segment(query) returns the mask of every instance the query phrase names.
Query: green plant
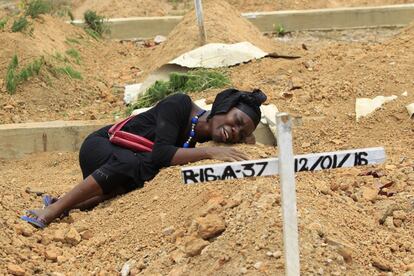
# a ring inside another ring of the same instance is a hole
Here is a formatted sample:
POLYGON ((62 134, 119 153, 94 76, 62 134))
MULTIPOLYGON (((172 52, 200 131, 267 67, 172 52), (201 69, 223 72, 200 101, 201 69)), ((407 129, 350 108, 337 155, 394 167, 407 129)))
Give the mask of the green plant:
POLYGON ((66 67, 62 67, 56 68, 56 69, 58 73, 65 74, 71 78, 72 79, 83 79, 81 73, 75 70, 70 66, 64 66, 66 67))
POLYGON ((66 51, 66 54, 70 56, 76 60, 74 61, 78 64, 80 64, 80 60, 81 58, 79 52, 75 49, 71 48, 66 51))
POLYGON ((26 5, 25 10, 25 15, 33 18, 37 18, 40 16, 38 15, 49 13, 51 10, 51 3, 43 0, 32 0, 26 5))
POLYGON ((31 77, 40 73, 41 68, 45 61, 43 57, 35 60, 24 68, 17 74, 18 60, 17 55, 14 55, 10 63, 7 71, 6 80, 6 88, 9 93, 12 94, 16 91, 17 85, 27 80, 31 77))
POLYGON ((12 58, 11 62, 9 64, 6 76, 6 89, 9 93, 10 94, 14 94, 14 93, 16 90, 17 84, 16 71, 18 64, 18 60, 17 55, 14 55, 12 58))
POLYGON ((13 22, 12 29, 11 27, 12 32, 19 32, 25 30, 29 24, 29 23, 25 17, 21 17, 19 18, 13 22))
POLYGON ((43 57, 39 58, 40 59, 35 60, 24 68, 18 75, 17 78, 19 83, 27 80, 31 77, 40 73, 40 70, 45 61, 43 57))
POLYGON ((6 17, 0 20, 0 30, 2 30, 4 28, 8 21, 8 18, 6 17))
POLYGON ((157 81, 150 87, 147 90, 142 96, 138 98, 137 102, 129 107, 128 112, 136 108, 149 107, 169 95, 180 92, 186 93, 191 92, 197 92, 212 88, 219 88, 231 84, 226 74, 221 71, 205 69, 198 69, 184 73, 171 73, 168 81, 157 81))
POLYGON ((286 30, 283 25, 279 24, 278 26, 275 26, 275 32, 277 35, 277 36, 281 37, 285 35, 286 35, 287 31, 286 33, 286 30))
POLYGON ((61 53, 57 52, 55 52, 52 56, 52 57, 61 62, 67 62, 69 61, 67 57, 62 55, 61 53))
POLYGON ((93 30, 89 28, 85 28, 85 32, 90 35, 90 36, 96 40, 99 40, 101 37, 98 33, 93 30))
POLYGON ((94 11, 89 10, 84 13, 84 19, 86 26, 86 30, 92 30, 93 32, 88 31, 88 33, 94 37, 95 39, 95 36, 102 37, 104 33, 108 32, 108 28, 106 27, 104 23, 105 19, 104 17, 99 15, 94 11))

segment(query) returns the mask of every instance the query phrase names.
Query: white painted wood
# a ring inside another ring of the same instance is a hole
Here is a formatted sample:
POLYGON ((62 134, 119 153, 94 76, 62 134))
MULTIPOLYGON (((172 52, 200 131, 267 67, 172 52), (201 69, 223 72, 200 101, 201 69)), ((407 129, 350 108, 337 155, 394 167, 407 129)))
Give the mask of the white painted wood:
POLYGON ((277 129, 277 136, 279 156, 279 160, 278 167, 280 175, 282 209, 283 233, 284 247, 285 269, 285 275, 290 276, 300 276, 300 271, 299 248, 296 198, 295 171, 293 150, 292 129, 292 118, 286 113, 279 113, 276 115, 277 129))
POLYGON ((199 31, 200 35, 201 45, 205 45, 207 40, 206 35, 204 24, 203 12, 202 5, 202 1, 200 0, 194 0, 195 5, 195 9, 196 13, 197 21, 199 27, 199 31))
MULTIPOLYGON (((279 173, 278 164, 278 158, 263 159, 224 163, 185 167, 181 168, 183 179, 185 184, 190 184, 224 179, 233 178, 242 178, 252 176, 263 176, 276 175, 279 173)), ((381 147, 376 147, 372 148, 367 148, 339 151, 334 152, 314 153, 295 156, 294 165, 296 172, 311 171, 359 166, 362 165, 373 165, 383 163, 386 158, 385 150, 381 147)))

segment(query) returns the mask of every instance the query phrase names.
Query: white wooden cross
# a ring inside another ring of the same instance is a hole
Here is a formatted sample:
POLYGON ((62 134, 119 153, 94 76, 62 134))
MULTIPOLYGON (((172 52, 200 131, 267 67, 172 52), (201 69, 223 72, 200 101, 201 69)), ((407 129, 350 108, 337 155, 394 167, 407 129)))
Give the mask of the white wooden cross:
POLYGON ((206 33, 204 25, 204 19, 203 14, 202 1, 200 0, 194 0, 196 14, 198 26, 199 26, 199 30, 201 43, 202 46, 205 45, 207 39, 206 37, 206 33))
POLYGON ((297 216, 296 199, 295 172, 311 171, 351 167, 363 165, 379 164, 384 162, 386 158, 385 150, 381 147, 367 148, 332 152, 316 153, 293 156, 292 119, 287 113, 279 113, 276 115, 277 129, 277 140, 278 144, 279 158, 273 158, 215 164, 186 167, 182 168, 182 173, 184 184, 192 184, 210 181, 258 176, 264 176, 280 174, 282 210, 285 266, 285 274, 288 276, 295 276, 300 275, 299 248, 297 216))

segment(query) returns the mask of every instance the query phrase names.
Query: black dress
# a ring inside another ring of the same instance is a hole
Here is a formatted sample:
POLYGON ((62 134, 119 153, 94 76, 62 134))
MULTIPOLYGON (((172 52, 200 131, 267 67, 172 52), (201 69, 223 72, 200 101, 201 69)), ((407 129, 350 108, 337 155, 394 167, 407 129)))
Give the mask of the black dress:
POLYGON ((169 166, 172 158, 177 150, 183 145, 188 135, 187 131, 190 120, 192 106, 192 102, 190 97, 184 94, 174 94, 159 102, 156 106, 145 112, 140 114, 127 123, 122 130, 142 136, 154 142, 153 151, 148 153, 137 152, 112 144, 109 140, 108 131, 111 125, 105 127, 89 135, 85 140, 81 147, 79 155, 80 165, 84 179, 91 174, 103 190, 104 194, 108 194, 122 186, 127 192, 143 186, 144 182, 154 178, 160 168, 169 166))

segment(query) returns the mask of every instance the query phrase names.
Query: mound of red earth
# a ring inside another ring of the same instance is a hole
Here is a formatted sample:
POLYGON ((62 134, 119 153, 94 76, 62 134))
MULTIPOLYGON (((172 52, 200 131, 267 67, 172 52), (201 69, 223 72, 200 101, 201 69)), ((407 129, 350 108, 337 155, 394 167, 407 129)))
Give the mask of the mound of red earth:
MULTIPOLYGON (((204 2, 203 8, 205 29, 207 36, 207 43, 234 43, 247 41, 260 48, 265 51, 272 52, 277 47, 279 51, 285 47, 263 36, 261 32, 251 23, 242 17, 239 11, 225 1, 210 0, 204 2)), ((167 63, 180 55, 192 50, 201 46, 200 41, 199 29, 196 18, 195 11, 191 10, 186 14, 182 20, 169 34, 166 42, 159 47, 155 48, 145 61, 144 67, 147 68, 149 73, 167 63)))

